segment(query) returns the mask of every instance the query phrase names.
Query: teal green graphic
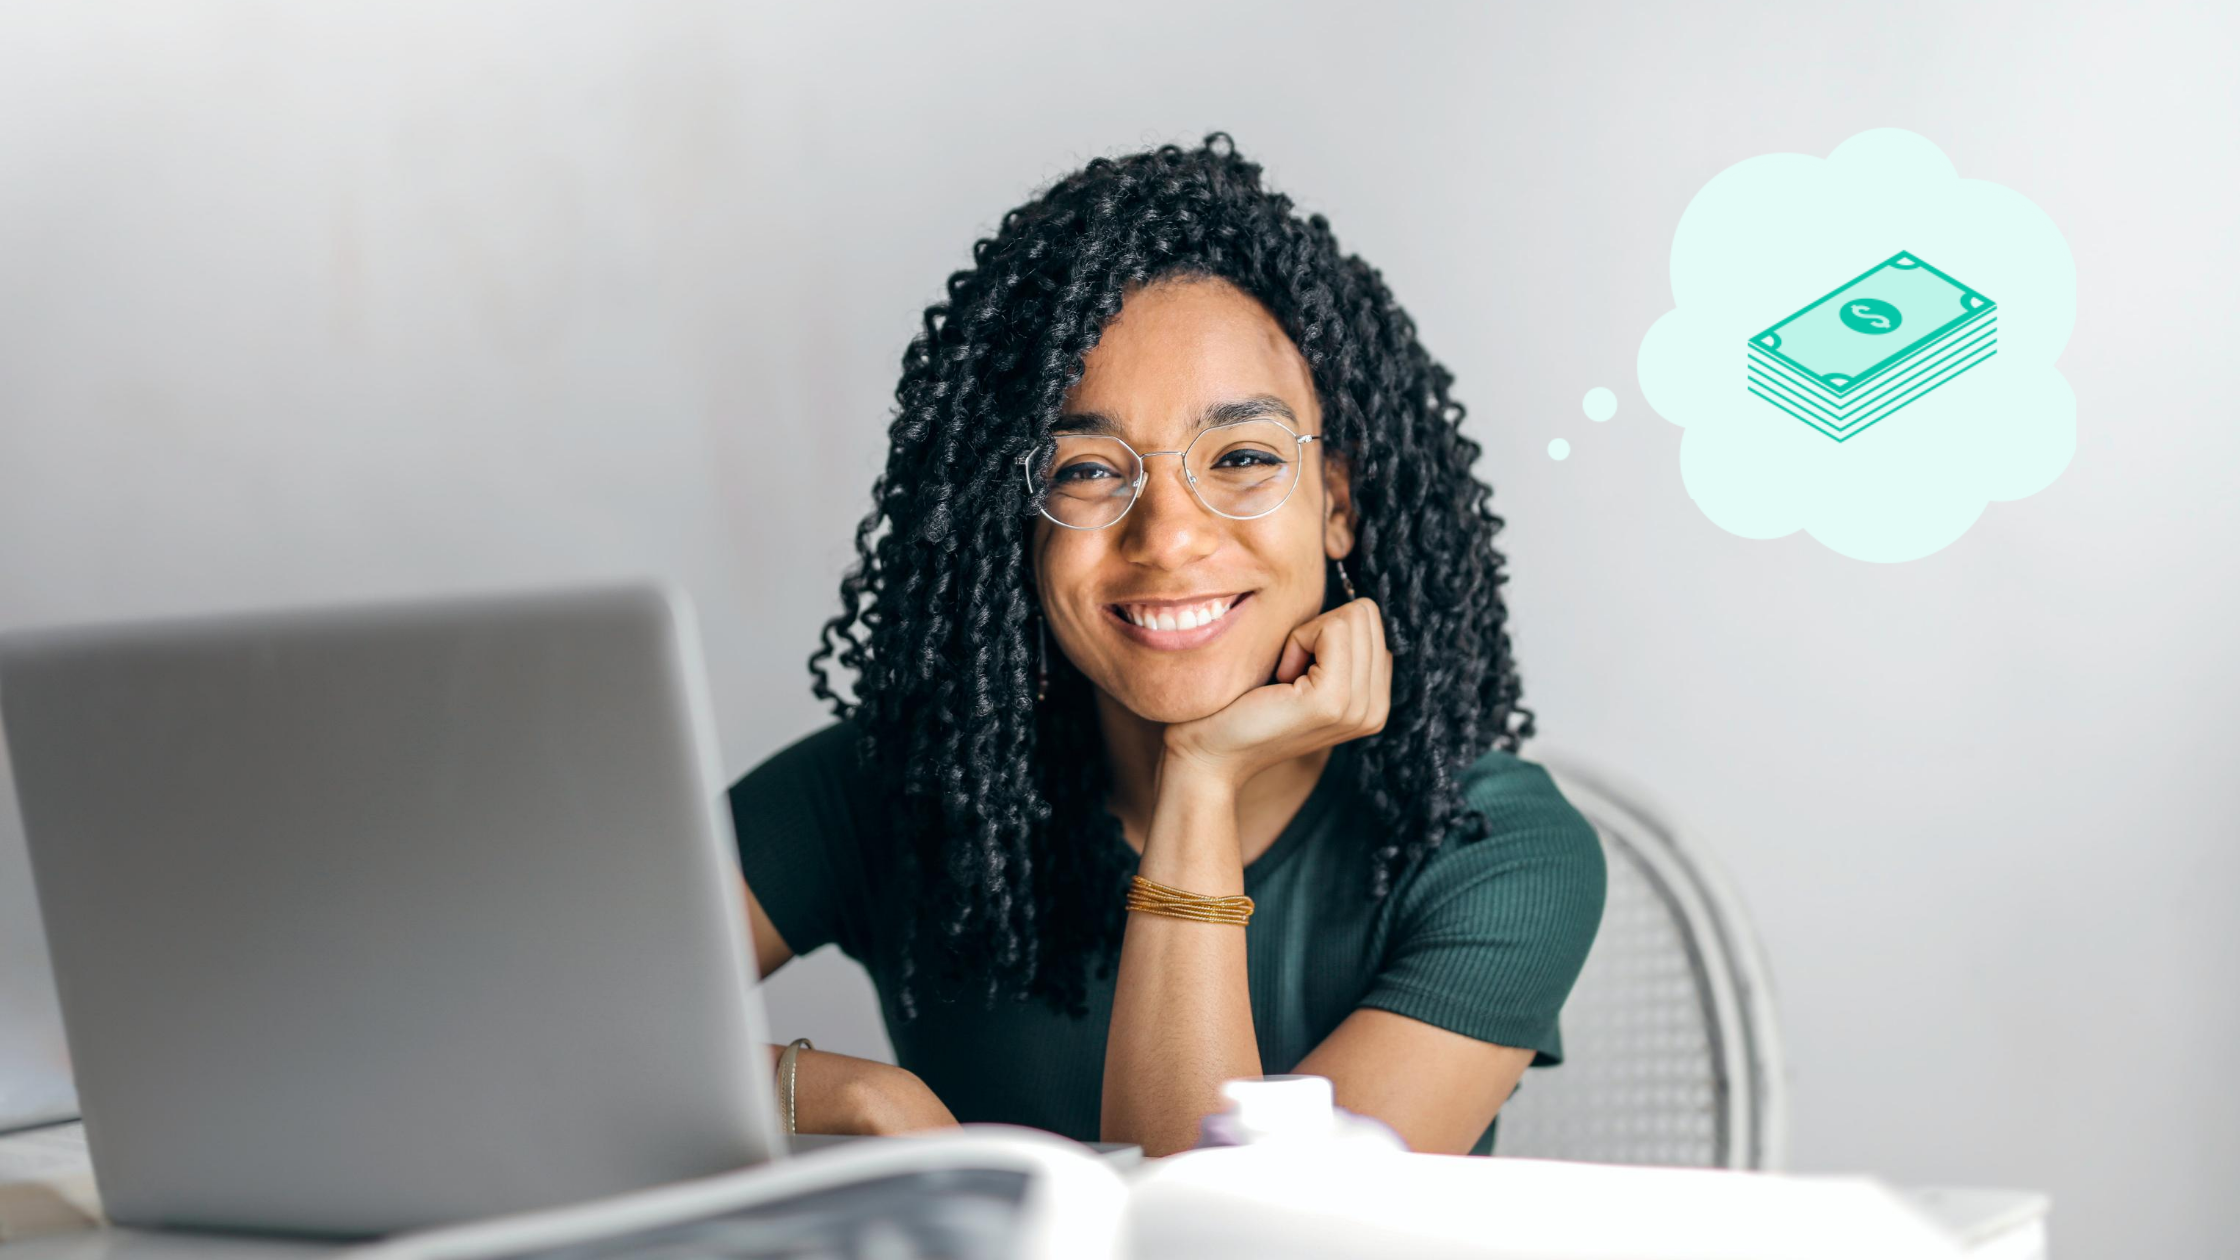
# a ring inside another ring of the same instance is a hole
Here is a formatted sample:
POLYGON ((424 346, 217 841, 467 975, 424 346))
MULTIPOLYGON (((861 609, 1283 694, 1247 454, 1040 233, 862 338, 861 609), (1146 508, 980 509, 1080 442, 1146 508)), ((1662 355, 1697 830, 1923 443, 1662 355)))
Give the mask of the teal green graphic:
POLYGON ((1778 539, 1800 533, 1842 556, 1879 564, 1915 560, 1955 544, 1988 512, 2027 515, 2025 500, 2056 481, 2077 451, 2078 403, 2058 364, 2076 320, 2077 265, 2056 223, 2022 191, 1965 175, 1954 163, 1997 163, 2008 156, 1988 147, 1949 155, 1921 134, 1885 127, 1862 132, 1817 153, 1767 153, 1712 171, 1681 214, 1669 245, 1670 306, 1640 339, 1636 363, 1642 404, 1680 430, 1676 469, 1690 499, 1709 521, 1741 539, 1778 539))
POLYGON ((1877 335, 1894 331, 1902 322, 1902 314, 1897 307, 1875 298, 1862 297, 1844 302, 1839 314, 1843 323, 1855 331, 1871 335, 1877 335))
POLYGON ((1925 397, 1996 354, 1996 303, 1909 252, 1899 252, 1748 339, 1747 389, 1839 443, 1925 397), (1902 327, 1911 330, 1905 337, 1889 337, 1902 327))

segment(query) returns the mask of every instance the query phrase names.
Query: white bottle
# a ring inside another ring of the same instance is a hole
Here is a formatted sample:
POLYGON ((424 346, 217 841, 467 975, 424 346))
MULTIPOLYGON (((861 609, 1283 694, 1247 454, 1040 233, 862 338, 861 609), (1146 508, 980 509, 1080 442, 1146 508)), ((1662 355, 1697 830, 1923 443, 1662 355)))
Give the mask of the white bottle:
POLYGON ((1200 1146, 1260 1146, 1267 1145, 1337 1147, 1353 1150, 1406 1150, 1405 1145, 1395 1131, 1380 1121, 1336 1108, 1331 1080, 1318 1075, 1286 1074, 1229 1080, 1222 1089, 1232 1107, 1205 1118, 1200 1146))

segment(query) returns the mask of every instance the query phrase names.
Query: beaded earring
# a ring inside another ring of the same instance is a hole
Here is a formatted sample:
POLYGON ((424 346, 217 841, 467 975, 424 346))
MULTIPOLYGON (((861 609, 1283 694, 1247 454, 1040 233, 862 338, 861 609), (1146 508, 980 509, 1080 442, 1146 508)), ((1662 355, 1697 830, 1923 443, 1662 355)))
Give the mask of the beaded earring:
POLYGON ((1342 586, 1349 601, 1358 598, 1356 591, 1343 563, 1342 559, 1336 559, 1335 562, 1342 586))

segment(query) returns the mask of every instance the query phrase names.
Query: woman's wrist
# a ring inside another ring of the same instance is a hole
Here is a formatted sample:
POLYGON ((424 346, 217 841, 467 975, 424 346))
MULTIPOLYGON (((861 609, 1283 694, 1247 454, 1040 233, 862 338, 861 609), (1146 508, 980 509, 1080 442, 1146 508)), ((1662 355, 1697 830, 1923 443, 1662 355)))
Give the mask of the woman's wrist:
POLYGON ((850 1081, 845 1091, 848 1132, 863 1134, 892 1134, 955 1125, 954 1117, 917 1075, 894 1065, 870 1064, 850 1081))
POLYGON ((1238 789, 1225 773, 1184 756, 1170 756, 1162 762, 1155 805, 1139 869, 1141 876, 1202 894, 1223 895, 1242 891, 1242 859, 1238 841, 1238 789))
POLYGON ((1170 789, 1191 796, 1220 796, 1227 793, 1232 801, 1243 787, 1246 778, 1224 762, 1218 762, 1195 750, 1166 743, 1158 757, 1158 796, 1164 799, 1170 789))
POLYGON ((1156 789, 1157 804, 1162 808, 1172 804, 1182 808, 1235 808, 1242 781, 1230 767, 1209 761, 1194 752, 1168 747, 1163 751, 1157 772, 1156 789))
MULTIPOLYGON (((830 1052, 803 1050, 797 1055, 795 1087, 796 1129, 803 1134, 867 1135, 896 1133, 956 1123, 953 1116, 914 1073, 894 1065, 830 1052)), ((784 1047, 772 1046, 772 1064, 784 1047)))

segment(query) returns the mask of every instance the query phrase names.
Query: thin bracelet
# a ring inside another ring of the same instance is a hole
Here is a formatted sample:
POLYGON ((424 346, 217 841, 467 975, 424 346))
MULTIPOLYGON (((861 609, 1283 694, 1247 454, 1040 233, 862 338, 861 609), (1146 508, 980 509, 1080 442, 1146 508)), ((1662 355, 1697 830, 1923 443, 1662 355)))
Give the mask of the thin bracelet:
POLYGON ((795 1039, 786 1046, 780 1057, 778 1068, 778 1095, 785 1120, 786 1132, 789 1136, 797 1134, 795 1092, 798 1053, 803 1049, 814 1049, 809 1039, 804 1037, 795 1039))
POLYGON ((1126 909, 1199 922, 1246 926, 1254 907, 1252 899, 1246 896, 1208 896, 1192 893, 1137 876, 1133 878, 1126 900, 1126 909))

